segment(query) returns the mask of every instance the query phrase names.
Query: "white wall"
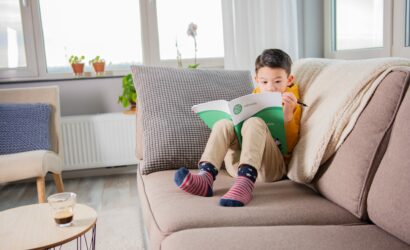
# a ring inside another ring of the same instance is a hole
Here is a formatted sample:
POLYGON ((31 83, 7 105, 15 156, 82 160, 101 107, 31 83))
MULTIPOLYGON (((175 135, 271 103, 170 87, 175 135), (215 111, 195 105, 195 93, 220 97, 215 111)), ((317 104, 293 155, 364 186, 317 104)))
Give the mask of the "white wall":
POLYGON ((62 116, 74 115, 91 114, 102 113, 119 112, 125 109, 121 105, 117 103, 117 100, 122 91, 122 78, 98 78, 96 79, 74 80, 41 82, 23 83, 16 83, 10 84, 4 83, 0 83, 0 88, 17 88, 39 86, 58 85, 60 89, 60 103, 62 116))
POLYGON ((298 4, 299 6, 300 19, 299 20, 299 29, 301 40, 300 46, 299 46, 301 58, 314 57, 324 57, 324 12, 323 7, 324 3, 323 0, 299 0, 298 4))

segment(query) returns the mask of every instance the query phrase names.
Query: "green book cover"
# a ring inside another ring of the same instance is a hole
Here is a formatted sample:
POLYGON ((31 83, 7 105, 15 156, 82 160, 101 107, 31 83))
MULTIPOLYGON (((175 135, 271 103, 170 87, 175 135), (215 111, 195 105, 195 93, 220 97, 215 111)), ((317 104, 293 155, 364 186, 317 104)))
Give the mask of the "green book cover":
POLYGON ((246 95, 229 101, 223 100, 217 100, 192 106, 192 109, 204 122, 211 130, 216 122, 222 119, 227 119, 233 121, 234 127, 240 145, 242 142, 241 128, 245 120, 251 117, 259 117, 265 121, 273 138, 283 154, 286 156, 287 152, 286 135, 284 125, 284 118, 281 93, 277 92, 265 92, 267 93, 253 94, 246 95))

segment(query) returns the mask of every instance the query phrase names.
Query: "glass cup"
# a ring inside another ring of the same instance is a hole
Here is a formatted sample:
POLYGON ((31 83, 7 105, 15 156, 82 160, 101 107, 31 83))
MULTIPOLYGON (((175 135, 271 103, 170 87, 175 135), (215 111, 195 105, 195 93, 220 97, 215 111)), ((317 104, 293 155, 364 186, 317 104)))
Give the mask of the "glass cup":
POLYGON ((73 220, 74 215, 73 211, 76 203, 76 194, 71 192, 62 192, 64 193, 59 193, 49 196, 47 199, 52 209, 52 211, 53 217, 57 225, 61 227, 66 227, 71 225, 73 220))

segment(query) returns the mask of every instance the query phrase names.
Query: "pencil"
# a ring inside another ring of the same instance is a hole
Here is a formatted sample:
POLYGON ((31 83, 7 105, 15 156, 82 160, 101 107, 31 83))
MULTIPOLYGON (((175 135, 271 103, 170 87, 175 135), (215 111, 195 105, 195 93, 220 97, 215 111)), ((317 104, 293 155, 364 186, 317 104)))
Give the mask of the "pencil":
POLYGON ((308 105, 304 104, 302 101, 298 100, 297 99, 297 103, 305 107, 308 107, 308 105))
MULTIPOLYGON (((297 103, 305 107, 308 107, 308 105, 304 104, 302 101, 298 100, 297 99, 297 103)), ((294 86, 293 82, 290 86, 287 87, 290 88, 294 86)))

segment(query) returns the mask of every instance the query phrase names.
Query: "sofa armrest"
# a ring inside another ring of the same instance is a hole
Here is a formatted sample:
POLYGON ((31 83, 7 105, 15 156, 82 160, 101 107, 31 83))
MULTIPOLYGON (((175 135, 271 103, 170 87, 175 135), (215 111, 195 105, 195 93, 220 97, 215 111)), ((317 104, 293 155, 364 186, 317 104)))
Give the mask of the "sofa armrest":
POLYGON ((140 161, 144 160, 143 159, 143 131, 142 114, 142 110, 140 100, 139 102, 139 98, 137 101, 137 114, 136 133, 136 158, 140 161))

